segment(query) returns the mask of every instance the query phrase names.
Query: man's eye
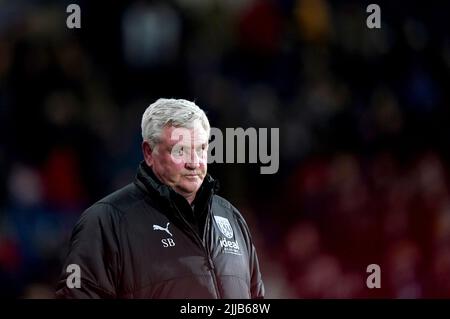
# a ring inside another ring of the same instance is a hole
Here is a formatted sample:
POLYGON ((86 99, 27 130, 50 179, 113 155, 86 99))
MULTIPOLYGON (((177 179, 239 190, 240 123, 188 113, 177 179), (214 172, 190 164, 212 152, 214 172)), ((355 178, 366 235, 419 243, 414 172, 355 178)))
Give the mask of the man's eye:
POLYGON ((184 153, 184 148, 180 146, 175 146, 172 150, 172 155, 177 156, 182 156, 184 153))
POLYGON ((205 145, 201 145, 203 146, 197 148, 196 150, 197 154, 202 154, 202 152, 206 150, 206 146, 205 145))

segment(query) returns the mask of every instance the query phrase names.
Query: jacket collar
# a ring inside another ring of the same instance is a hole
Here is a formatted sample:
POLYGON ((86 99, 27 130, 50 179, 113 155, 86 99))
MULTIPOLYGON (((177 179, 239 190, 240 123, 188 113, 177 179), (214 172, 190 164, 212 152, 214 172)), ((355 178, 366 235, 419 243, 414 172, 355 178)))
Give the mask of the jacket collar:
MULTIPOLYGON (((135 182, 149 194, 155 196, 155 195, 161 199, 168 201, 169 203, 173 203, 173 201, 177 201, 184 198, 173 190, 170 186, 162 183, 155 175, 150 167, 148 167, 144 160, 139 165, 136 176, 135 182)), ((219 187, 218 181, 214 179, 211 175, 207 174, 204 179, 202 184, 196 195, 196 197, 192 203, 196 203, 198 199, 203 200, 208 200, 212 195, 218 191, 219 187)))

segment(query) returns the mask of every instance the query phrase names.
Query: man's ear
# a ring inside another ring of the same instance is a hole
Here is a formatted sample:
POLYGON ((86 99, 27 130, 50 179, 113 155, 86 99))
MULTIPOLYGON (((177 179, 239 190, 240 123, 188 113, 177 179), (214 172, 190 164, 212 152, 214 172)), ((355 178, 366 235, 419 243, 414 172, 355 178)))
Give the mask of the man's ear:
POLYGON ((143 141, 142 144, 142 148, 144 159, 146 163, 149 167, 151 167, 153 163, 153 150, 151 147, 149 142, 147 141, 143 141))

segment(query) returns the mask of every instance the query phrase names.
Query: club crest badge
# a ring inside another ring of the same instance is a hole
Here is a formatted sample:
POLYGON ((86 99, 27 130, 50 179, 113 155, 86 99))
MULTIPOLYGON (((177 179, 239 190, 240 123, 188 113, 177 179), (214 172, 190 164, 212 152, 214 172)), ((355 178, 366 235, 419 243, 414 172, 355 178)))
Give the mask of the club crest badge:
POLYGON ((234 233, 230 223, 228 219, 220 216, 214 216, 216 222, 220 230, 225 237, 230 239, 233 238, 234 233))

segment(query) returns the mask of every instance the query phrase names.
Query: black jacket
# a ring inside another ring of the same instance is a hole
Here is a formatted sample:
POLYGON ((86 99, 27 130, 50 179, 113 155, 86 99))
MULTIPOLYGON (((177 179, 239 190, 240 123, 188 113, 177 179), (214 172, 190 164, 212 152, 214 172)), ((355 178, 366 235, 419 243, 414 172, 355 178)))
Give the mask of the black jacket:
POLYGON ((145 164, 141 163, 135 181, 94 204, 82 214, 72 233, 69 251, 57 289, 57 297, 64 298, 264 298, 264 287, 260 273, 257 255, 246 223, 239 211, 223 198, 215 194, 216 184, 212 177, 207 175, 193 203, 194 210, 184 198, 159 181, 145 164), (72 273, 66 271, 69 264, 80 265, 81 288, 69 288, 66 284, 66 279, 72 273))

